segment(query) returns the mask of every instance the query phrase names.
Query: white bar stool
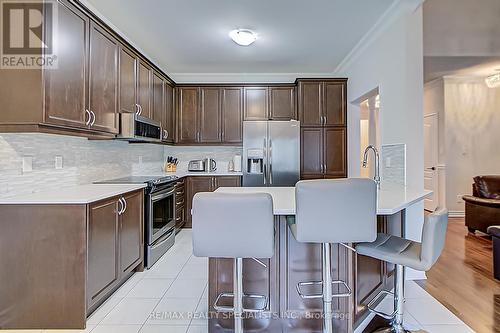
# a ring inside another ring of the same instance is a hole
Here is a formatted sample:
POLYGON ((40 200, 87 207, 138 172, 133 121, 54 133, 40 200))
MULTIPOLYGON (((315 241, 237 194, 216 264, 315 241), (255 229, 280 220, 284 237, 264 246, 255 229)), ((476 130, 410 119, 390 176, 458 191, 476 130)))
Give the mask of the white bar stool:
POLYGON ((364 178, 351 178, 349 179, 327 180, 311 180, 298 182, 296 186, 296 209, 295 222, 289 225, 296 241, 310 243, 320 243, 322 248, 322 281, 299 282, 296 288, 299 295, 304 299, 313 298, 323 298, 323 332, 331 333, 333 330, 332 315, 333 317, 332 298, 348 297, 353 293, 345 281, 333 281, 331 273, 331 243, 341 244, 352 249, 347 243, 370 242, 376 240, 377 230, 376 203, 377 187, 373 180, 364 178), (322 285, 322 293, 309 295, 302 291, 302 287, 309 285, 322 285), (333 294, 332 284, 344 286, 345 292, 333 294))
POLYGON ((244 194, 215 193, 198 193, 193 197, 192 219, 193 241, 193 249, 194 255, 199 257, 234 258, 233 291, 219 294, 213 306, 217 311, 234 313, 234 332, 243 332, 243 324, 242 320, 243 312, 262 312, 267 308, 268 297, 264 295, 246 295, 243 291, 243 258, 267 258, 271 258, 274 254, 274 225, 272 196, 264 193, 244 194), (243 308, 243 302, 244 298, 260 299, 263 306, 256 308, 243 308), (233 307, 221 306, 218 302, 223 298, 233 298, 233 307))
POLYGON ((403 326, 404 302, 404 267, 409 267, 421 271, 427 271, 432 267, 439 257, 444 247, 448 220, 448 213, 446 209, 439 208, 434 212, 426 217, 424 224, 422 234, 422 242, 420 243, 392 235, 380 233, 374 243, 361 243, 356 246, 356 250, 358 254, 364 255, 388 262, 396 265, 395 282, 394 293, 390 291, 383 291, 372 300, 367 306, 370 311, 379 315, 386 319, 391 319, 391 326, 377 330, 376 332, 381 332, 404 333, 409 331, 405 330, 403 326), (379 298, 381 294, 389 294, 394 296, 394 312, 389 314, 378 311, 373 307, 375 301, 379 298))

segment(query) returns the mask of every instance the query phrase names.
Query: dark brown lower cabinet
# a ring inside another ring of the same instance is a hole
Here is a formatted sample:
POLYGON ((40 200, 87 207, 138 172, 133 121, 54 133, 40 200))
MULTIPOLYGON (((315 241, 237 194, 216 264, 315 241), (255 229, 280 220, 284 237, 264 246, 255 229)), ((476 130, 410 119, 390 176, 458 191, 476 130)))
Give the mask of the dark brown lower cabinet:
POLYGON ((186 224, 183 226, 186 228, 191 228, 192 226, 191 211, 192 207, 192 203, 194 195, 199 192, 210 192, 214 191, 219 187, 237 187, 241 186, 241 176, 192 176, 186 178, 186 185, 187 189, 186 198, 187 202, 186 203, 186 224))
POLYGON ((183 227, 186 222, 186 189, 185 191, 186 186, 185 184, 186 182, 185 177, 176 182, 175 189, 175 203, 176 207, 175 216, 176 224, 175 222, 176 233, 183 227))
POLYGON ((0 224, 2 228, 0 235, 0 264, 9 268, 0 270, 0 314, 0 329, 85 329, 87 316, 95 309, 130 276, 132 270, 143 270, 143 189, 88 204, 80 204, 0 205, 0 224), (126 200, 126 210, 120 214, 122 206, 118 202, 121 197, 126 200))

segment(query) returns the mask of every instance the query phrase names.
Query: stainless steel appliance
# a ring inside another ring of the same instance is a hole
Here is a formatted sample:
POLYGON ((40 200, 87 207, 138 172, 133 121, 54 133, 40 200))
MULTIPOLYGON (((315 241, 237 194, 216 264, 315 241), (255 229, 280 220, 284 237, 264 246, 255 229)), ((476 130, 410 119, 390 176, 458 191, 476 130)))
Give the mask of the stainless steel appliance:
POLYGON ((140 116, 140 112, 136 113, 120 113, 120 133, 118 136, 119 139, 130 141, 148 141, 161 142, 162 136, 161 124, 157 121, 147 118, 140 116))
POLYGON ((131 177, 120 178, 100 182, 98 183, 119 184, 144 183, 148 184, 145 190, 145 208, 144 206, 145 215, 144 219, 145 223, 144 231, 145 237, 145 253, 144 257, 145 261, 145 266, 149 268, 174 244, 175 240, 175 184, 178 177, 176 176, 157 177, 153 176, 133 176, 131 177))
POLYGON ((294 186, 300 177, 300 122, 294 120, 290 121, 243 121, 243 186, 294 186))
POLYGON ((217 167, 216 166, 216 162, 215 160, 210 158, 206 158, 205 161, 205 171, 208 172, 212 172, 216 171, 217 167))
POLYGON ((205 171, 205 160, 191 160, 188 165, 188 171, 205 171))

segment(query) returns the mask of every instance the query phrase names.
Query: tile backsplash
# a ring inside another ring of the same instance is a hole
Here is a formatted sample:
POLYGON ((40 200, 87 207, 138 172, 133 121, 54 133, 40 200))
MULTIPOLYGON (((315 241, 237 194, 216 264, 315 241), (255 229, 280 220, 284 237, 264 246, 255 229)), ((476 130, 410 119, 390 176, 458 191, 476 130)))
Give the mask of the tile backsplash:
POLYGON ((161 174, 164 160, 169 155, 179 158, 179 171, 185 170, 189 160, 209 157, 214 158, 217 162, 219 170, 227 170, 227 164, 236 153, 241 153, 241 147, 177 147, 149 144, 131 144, 127 142, 116 140, 89 140, 77 137, 35 133, 29 134, 0 134, 0 197, 4 198, 29 193, 69 186, 91 183, 96 181, 131 175, 161 174), (56 168, 56 158, 63 165, 56 168))
POLYGON ((406 186, 406 144, 389 144, 387 145, 382 145, 381 150, 381 159, 380 163, 381 171, 381 178, 382 184, 397 186, 406 186))

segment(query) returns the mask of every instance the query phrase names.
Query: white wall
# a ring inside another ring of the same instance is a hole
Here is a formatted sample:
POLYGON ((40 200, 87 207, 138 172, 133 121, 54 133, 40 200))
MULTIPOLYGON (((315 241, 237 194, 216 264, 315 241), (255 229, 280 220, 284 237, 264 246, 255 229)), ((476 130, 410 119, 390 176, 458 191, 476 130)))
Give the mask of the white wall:
MULTIPOLYGON (((407 186, 423 190, 423 66, 422 33, 422 9, 413 2, 398 2, 391 15, 383 18, 382 27, 379 31, 375 33, 375 38, 368 41, 363 41, 357 53, 352 56, 348 63, 342 65, 338 74, 349 78, 348 87, 348 100, 353 101, 378 87, 380 96, 380 125, 381 145, 395 143, 405 143, 407 148, 407 186)), ((349 155, 349 176, 356 176, 360 175, 359 164, 359 107, 349 103, 348 107, 349 141, 348 151, 349 155)), ((406 237, 420 240, 423 221, 423 202, 408 208, 406 218, 406 237)), ((421 277, 424 275, 411 272, 409 278, 421 277)))

